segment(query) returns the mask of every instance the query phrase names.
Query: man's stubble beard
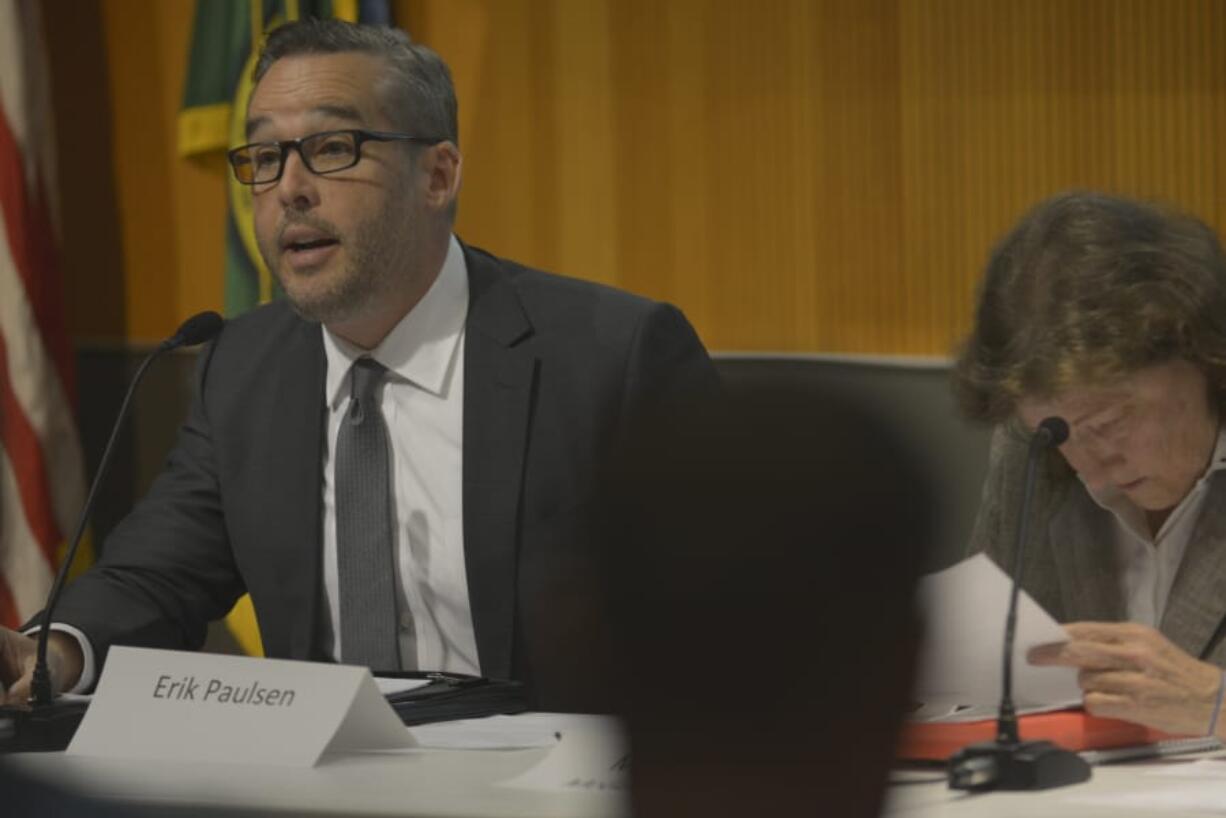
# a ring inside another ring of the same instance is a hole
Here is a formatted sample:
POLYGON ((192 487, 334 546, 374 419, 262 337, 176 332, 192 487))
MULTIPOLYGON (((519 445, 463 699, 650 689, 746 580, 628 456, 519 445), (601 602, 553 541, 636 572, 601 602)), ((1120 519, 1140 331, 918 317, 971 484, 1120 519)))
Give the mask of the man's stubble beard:
MULTIPOLYGON (((300 288, 277 268, 278 278, 292 308, 304 319, 325 324, 350 323, 372 313, 384 302, 408 270, 413 254, 411 227, 408 223, 408 207, 403 205, 381 217, 362 224, 351 238, 340 245, 346 256, 343 270, 316 293, 311 287, 300 288)), ((306 277, 311 278, 323 274, 318 272, 306 277)))

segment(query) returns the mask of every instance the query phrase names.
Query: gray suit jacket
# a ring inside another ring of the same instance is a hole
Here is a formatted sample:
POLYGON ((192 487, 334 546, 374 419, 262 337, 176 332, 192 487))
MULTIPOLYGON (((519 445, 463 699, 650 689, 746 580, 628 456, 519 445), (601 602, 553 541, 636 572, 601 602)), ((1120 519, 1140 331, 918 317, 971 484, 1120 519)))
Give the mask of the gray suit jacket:
MULTIPOLYGON (((1124 606, 1113 544, 1111 514, 1097 505, 1057 452, 1050 454, 1039 470, 1032 507, 1029 542, 1026 547, 1023 586, 1058 622, 1124 620, 1124 606)), ((1226 523, 1226 475, 1220 472, 1212 476, 1209 492, 1176 577, 1158 630, 1187 653, 1226 668, 1226 523)), ((968 552, 984 551, 1011 574, 1028 443, 1009 423, 997 429, 992 440, 987 480, 968 552)))
MULTIPOLYGON (((486 676, 521 678, 537 692, 536 705, 561 709, 585 704, 567 700, 590 638, 593 549, 601 533, 601 467, 634 430, 635 419, 664 402, 715 389, 716 374, 695 333, 678 309, 609 288, 542 273, 465 246, 471 300, 466 325, 462 470, 465 563, 480 666, 486 676)), ((67 589, 56 618, 82 629, 102 658, 110 644, 181 648, 200 647, 209 621, 223 616, 242 592, 250 591, 268 656, 321 660, 317 638, 321 616, 321 451, 326 427, 324 389, 326 363, 319 325, 302 320, 284 303, 274 303, 229 322, 201 357, 196 394, 170 460, 146 497, 107 540, 99 563, 67 589)))

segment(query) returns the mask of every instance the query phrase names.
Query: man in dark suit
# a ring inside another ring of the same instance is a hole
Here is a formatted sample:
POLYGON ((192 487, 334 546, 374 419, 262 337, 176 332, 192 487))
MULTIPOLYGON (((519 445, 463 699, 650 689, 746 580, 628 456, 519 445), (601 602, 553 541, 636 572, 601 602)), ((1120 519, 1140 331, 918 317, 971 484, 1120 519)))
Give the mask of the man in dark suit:
MULTIPOLYGON (((538 707, 585 706, 569 694, 592 616, 590 545, 599 537, 602 466, 610 452, 633 437, 638 419, 714 386, 714 372, 694 331, 676 309, 604 287, 540 273, 461 244, 451 233, 461 175, 454 94, 445 64, 397 31, 305 20, 272 33, 259 63, 248 113, 248 144, 230 152, 236 177, 253 188, 255 236, 288 298, 230 322, 202 357, 195 399, 166 469, 143 501, 107 542, 100 563, 67 590, 53 637, 53 674, 59 688, 89 688, 111 644, 198 648, 209 620, 221 617, 245 590, 252 596, 268 656, 335 660, 386 670, 419 667, 515 677, 529 682, 538 707)), ((11 700, 25 698, 32 641, 7 631, 0 642, 0 669, 11 700)))

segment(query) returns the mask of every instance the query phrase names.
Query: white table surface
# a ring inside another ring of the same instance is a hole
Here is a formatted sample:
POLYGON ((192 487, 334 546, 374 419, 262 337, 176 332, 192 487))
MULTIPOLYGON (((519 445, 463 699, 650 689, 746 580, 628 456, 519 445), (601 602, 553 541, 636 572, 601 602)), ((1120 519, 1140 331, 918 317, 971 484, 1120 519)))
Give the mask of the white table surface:
POLYGON ((997 818, 1145 818, 1187 818, 1226 814, 1226 753, 1219 752, 1185 756, 1175 756, 1147 761, 1095 766, 1090 781, 1057 789, 1032 792, 998 792, 974 794, 948 789, 942 773, 901 771, 893 774, 884 815, 888 818, 974 818, 978 816, 997 818), (1206 787, 1217 787, 1224 794, 1218 809, 1159 808, 1146 801, 1153 796, 1169 796, 1206 787), (1154 775, 1157 771, 1185 765, 1179 772, 1191 774, 1195 769, 1186 767, 1204 758, 1221 759, 1223 778, 1210 781, 1194 777, 1154 775), (1132 798, 1133 804, 1104 805, 1083 803, 1080 798, 1105 796, 1132 798))
POLYGON ((313 768, 148 762, 67 755, 61 753, 15 754, 4 759, 18 771, 61 785, 78 794, 140 806, 163 805, 169 807, 202 806, 246 814, 266 812, 316 816, 415 816, 483 818, 601 818, 627 815, 624 797, 610 792, 538 792, 496 785, 526 770, 545 756, 548 750, 447 750, 423 749, 393 754, 373 754, 326 758, 313 768))
MULTIPOLYGON (((436 818, 614 818, 627 815, 625 795, 607 792, 541 792, 505 787, 497 784, 525 771, 545 757, 549 750, 452 750, 422 749, 392 754, 372 754, 327 758, 314 768, 144 762, 48 753, 7 755, 4 762, 29 775, 60 784, 79 794, 145 807, 201 807, 244 814, 288 814, 308 816, 432 816, 436 818)), ((970 794, 949 790, 940 771, 894 772, 883 815, 889 818, 1108 818, 1164 816, 1171 818, 1226 814, 1226 751, 1213 754, 1098 766, 1089 782, 1043 792, 970 794), (1088 804, 1079 802, 1084 796, 1169 794, 1207 786, 1221 788, 1221 806, 1210 810, 1088 804), (1200 758, 1221 758, 1225 777, 1208 782, 1196 778, 1156 776, 1151 772, 1177 765, 1190 765, 1200 758)))

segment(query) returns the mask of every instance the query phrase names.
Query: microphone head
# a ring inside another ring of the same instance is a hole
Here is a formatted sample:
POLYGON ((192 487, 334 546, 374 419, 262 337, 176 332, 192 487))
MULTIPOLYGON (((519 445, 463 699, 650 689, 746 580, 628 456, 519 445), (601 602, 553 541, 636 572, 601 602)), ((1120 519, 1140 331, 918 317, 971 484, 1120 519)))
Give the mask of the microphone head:
POLYGON ((206 311, 197 314, 184 321, 170 340, 170 345, 174 347, 185 346, 192 346, 206 342, 215 336, 222 328, 224 321, 220 315, 213 311, 206 311))
POLYGON ((1069 438, 1069 424, 1062 418, 1057 416, 1052 416, 1041 421, 1035 434, 1045 438, 1047 445, 1054 447, 1061 445, 1069 438))

